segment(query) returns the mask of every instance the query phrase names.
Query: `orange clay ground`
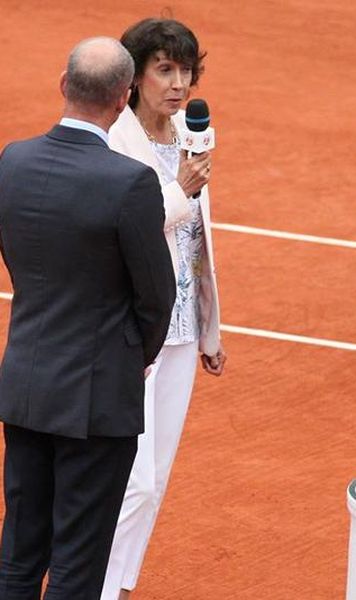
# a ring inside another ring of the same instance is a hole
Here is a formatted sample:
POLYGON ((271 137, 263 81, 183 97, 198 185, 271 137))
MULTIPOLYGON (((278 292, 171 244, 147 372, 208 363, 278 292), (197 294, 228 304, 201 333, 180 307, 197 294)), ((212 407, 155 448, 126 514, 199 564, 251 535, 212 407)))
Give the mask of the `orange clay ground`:
MULTIPOLYGON (((344 600, 349 519, 345 504, 346 485, 356 474, 356 352, 224 333, 223 339, 229 357, 225 375, 219 381, 199 372, 186 428, 165 501, 133 600, 344 600)), ((179 0, 171 2, 171 13, 194 29, 207 53, 206 72, 195 95, 208 99, 217 136, 211 187, 213 221, 334 238, 356 239, 356 35, 356 4, 346 0, 179 0)), ((214 230, 223 323, 356 343, 356 249, 214 230)), ((57 83, 70 49, 81 38, 100 34, 119 36, 128 25, 143 17, 159 15, 166 4, 156 1, 70 0, 0 0, 1 108, 0 145, 46 131, 60 116, 62 103, 57 83)), ((10 305, 9 301, 0 300, 0 350, 4 348, 10 305)), ((12 291, 4 271, 0 268, 0 292, 12 291)))

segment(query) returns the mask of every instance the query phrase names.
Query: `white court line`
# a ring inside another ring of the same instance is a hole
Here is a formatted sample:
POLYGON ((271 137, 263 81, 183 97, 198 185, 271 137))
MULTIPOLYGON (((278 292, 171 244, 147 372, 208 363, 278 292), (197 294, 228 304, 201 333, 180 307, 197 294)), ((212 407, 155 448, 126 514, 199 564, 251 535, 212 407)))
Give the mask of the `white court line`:
POLYGON ((234 326, 221 324, 220 329, 226 332, 257 337, 260 337, 284 341, 294 342, 312 345, 328 347, 346 350, 356 351, 356 343, 350 343, 333 340, 316 338, 298 335, 277 332, 265 330, 234 326))
MULTIPOLYGON (((312 345, 328 347, 339 349, 356 351, 356 343, 351 343, 325 339, 315 338, 291 334, 276 332, 265 330, 234 326, 223 324, 221 324, 220 329, 226 332, 257 337, 261 337, 276 340, 294 342, 312 345)), ((11 300, 13 296, 11 293, 6 293, 0 292, 0 299, 11 300)))
POLYGON ((214 229, 234 232, 278 238, 312 243, 328 245, 351 248, 356 248, 356 241, 339 239, 326 237, 321 237, 287 232, 246 226, 221 223, 212 223, 212 228, 214 229))
POLYGON ((13 294, 9 293, 0 292, 0 299, 8 300, 12 300, 13 296, 13 294))

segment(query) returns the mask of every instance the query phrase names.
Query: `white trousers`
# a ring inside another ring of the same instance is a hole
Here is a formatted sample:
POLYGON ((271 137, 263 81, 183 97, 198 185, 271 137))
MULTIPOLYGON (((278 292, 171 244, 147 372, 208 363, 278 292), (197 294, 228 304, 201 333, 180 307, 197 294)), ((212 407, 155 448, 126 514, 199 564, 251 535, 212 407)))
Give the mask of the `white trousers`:
POLYGON ((136 584, 149 540, 167 484, 181 435, 190 399, 195 376, 198 353, 198 341, 190 344, 163 347, 146 381, 145 398, 145 433, 139 436, 138 449, 121 510, 112 546, 104 584, 100 600, 117 600, 120 589, 132 590, 136 584))

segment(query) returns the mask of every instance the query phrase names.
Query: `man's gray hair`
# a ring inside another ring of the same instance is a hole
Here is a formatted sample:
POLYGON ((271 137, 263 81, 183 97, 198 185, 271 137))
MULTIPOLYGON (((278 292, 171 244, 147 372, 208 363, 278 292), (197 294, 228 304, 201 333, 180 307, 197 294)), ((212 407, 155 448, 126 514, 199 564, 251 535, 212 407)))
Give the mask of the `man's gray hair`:
POLYGON ((66 97, 71 102, 87 105, 99 106, 106 109, 120 96, 126 92, 132 82, 134 74, 134 62, 130 54, 118 40, 108 37, 97 37, 84 40, 75 47, 69 57, 67 72, 66 97))

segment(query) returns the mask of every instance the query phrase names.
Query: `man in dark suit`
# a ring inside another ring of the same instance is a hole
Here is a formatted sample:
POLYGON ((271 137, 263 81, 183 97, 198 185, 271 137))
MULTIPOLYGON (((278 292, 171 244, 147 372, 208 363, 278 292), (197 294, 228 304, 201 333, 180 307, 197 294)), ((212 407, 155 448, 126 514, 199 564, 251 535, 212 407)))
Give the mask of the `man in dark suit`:
POLYGON ((7 146, 0 159, 0 249, 12 279, 14 294, 9 336, 0 372, 0 419, 4 422, 6 515, 4 521, 0 561, 0 600, 38 600, 44 574, 49 571, 45 600, 99 600, 115 524, 137 447, 137 435, 143 431, 144 370, 156 357, 165 338, 175 294, 175 279, 163 232, 163 202, 157 176, 149 167, 111 151, 106 144, 107 131, 127 103, 134 65, 128 52, 112 38, 95 38, 79 43, 70 56, 67 72, 62 75, 61 86, 65 99, 64 119, 46 135, 7 146))

